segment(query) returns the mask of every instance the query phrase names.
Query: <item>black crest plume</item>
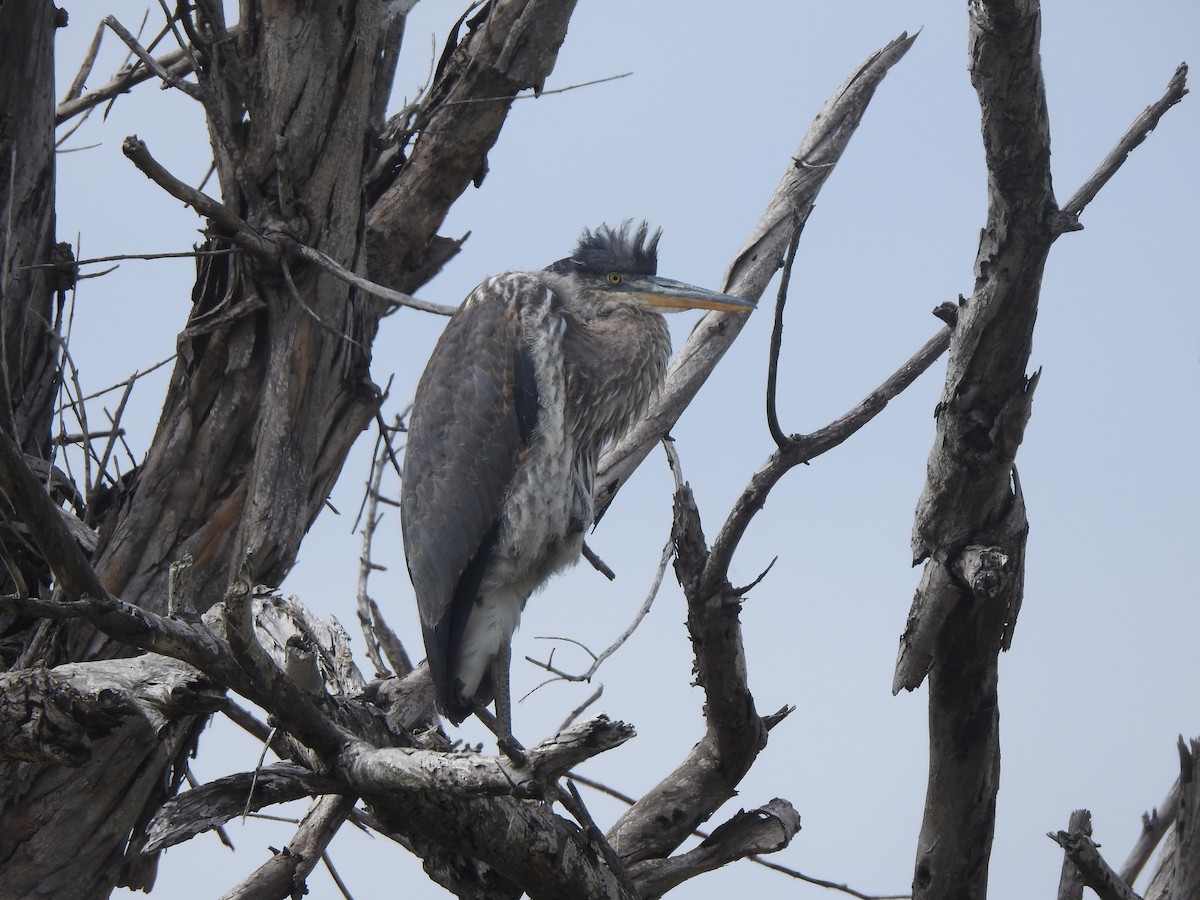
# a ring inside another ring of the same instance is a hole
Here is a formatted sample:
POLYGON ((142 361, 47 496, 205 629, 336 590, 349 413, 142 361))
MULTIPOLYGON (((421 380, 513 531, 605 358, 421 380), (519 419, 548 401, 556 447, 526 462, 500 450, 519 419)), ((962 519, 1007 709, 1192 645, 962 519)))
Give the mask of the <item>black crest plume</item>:
POLYGON ((550 265, 549 270, 564 274, 581 271, 597 274, 613 272, 641 275, 654 275, 657 271, 657 248, 661 235, 661 229, 652 230, 644 220, 635 229, 631 220, 627 220, 618 228, 603 224, 594 229, 584 229, 572 256, 550 265))

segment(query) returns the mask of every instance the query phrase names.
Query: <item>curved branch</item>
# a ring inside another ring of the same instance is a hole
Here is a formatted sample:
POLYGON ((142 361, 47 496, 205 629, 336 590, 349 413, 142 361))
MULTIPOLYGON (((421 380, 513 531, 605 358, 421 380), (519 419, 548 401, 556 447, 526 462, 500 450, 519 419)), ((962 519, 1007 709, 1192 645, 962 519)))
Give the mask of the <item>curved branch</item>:
POLYGON ((622 744, 635 735, 632 726, 600 716, 574 726, 526 751, 526 764, 518 766, 504 756, 486 756, 471 752, 447 753, 411 748, 373 748, 363 742, 353 742, 339 754, 338 769, 356 790, 364 794, 393 794, 403 792, 440 792, 462 798, 484 795, 512 795, 528 798, 539 798, 546 795, 547 786, 573 766, 622 744))
MULTIPOLYGON (((866 59, 833 94, 815 118, 745 246, 735 255, 721 290, 748 299, 758 299, 783 262, 785 252, 796 231, 803 228, 817 196, 839 160, 881 81, 915 41, 916 37, 903 34, 866 59)), ((748 321, 747 313, 709 313, 700 320, 672 363, 663 390, 642 421, 601 457, 596 478, 595 519, 600 519, 617 492, 658 441, 668 433, 748 321)))
POLYGON ((305 893, 305 879, 321 859, 331 841, 354 807, 356 800, 352 797, 333 796, 320 798, 312 803, 293 836, 283 848, 272 856, 231 891, 222 896, 222 900, 286 900, 305 893))
MULTIPOLYGON (((59 104, 55 112, 55 125, 62 124, 72 118, 122 94, 128 92, 130 88, 158 76, 154 68, 144 65, 136 65, 119 72, 105 85, 76 97, 70 97, 59 104)), ((176 49, 156 58, 156 65, 171 78, 179 80, 193 71, 192 57, 187 49, 176 49)), ((238 30, 231 28, 231 34, 238 30)))
POLYGON ((752 477, 750 482, 739 497, 713 543, 705 568, 703 579, 709 590, 725 581, 732 558, 753 517, 762 509, 771 490, 785 474, 797 465, 804 464, 841 444, 868 423, 942 355, 950 344, 952 329, 944 328, 927 342, 891 376, 853 408, 821 429, 806 435, 791 435, 752 477))
POLYGON ((778 798, 754 810, 741 810, 728 821, 717 827, 698 847, 681 855, 660 860, 647 860, 631 868, 630 875, 639 890, 640 896, 651 897, 659 896, 687 880, 748 856, 779 851, 787 846, 800 828, 800 817, 790 803, 778 798))
MULTIPOLYGON (((675 518, 676 570, 688 601, 688 626, 695 652, 697 679, 706 692, 706 734, 686 759, 621 817, 608 833, 609 842, 627 864, 668 854, 730 797, 766 742, 766 729, 748 689, 739 615, 739 601, 725 581, 715 585, 702 577, 709 556, 690 489, 685 485, 676 492, 675 518)), ((904 34, 867 59, 833 95, 815 119, 751 238, 733 261, 723 289, 730 293, 757 300, 782 262, 784 251, 811 211, 815 197, 841 155, 881 80, 915 40, 904 34)), ((645 419, 602 458, 596 479, 598 518, 629 475, 677 419, 746 322, 745 314, 709 314, 701 320, 672 364, 664 391, 645 419)))

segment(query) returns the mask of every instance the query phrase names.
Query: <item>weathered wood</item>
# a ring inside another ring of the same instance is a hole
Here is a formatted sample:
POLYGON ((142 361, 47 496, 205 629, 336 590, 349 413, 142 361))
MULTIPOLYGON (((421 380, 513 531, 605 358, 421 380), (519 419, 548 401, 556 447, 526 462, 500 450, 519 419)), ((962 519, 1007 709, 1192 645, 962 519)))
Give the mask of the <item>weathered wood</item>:
MULTIPOLYGON (((1061 869, 1057 900, 1082 900, 1085 884, 1077 868, 1072 861, 1070 855, 1065 855, 1061 869)), ((1068 833, 1078 833, 1090 838, 1092 834, 1091 812, 1085 809, 1073 810, 1067 828, 1068 833)))
MULTIPOLYGON (((50 1, 0 4, 0 157, 0 377, 5 389, 0 392, 0 426, 22 452, 42 461, 51 460, 51 422, 58 381, 58 360, 56 294, 73 284, 70 247, 55 245, 55 182, 53 101, 53 45, 55 28, 64 23, 63 14, 50 1)), ((15 524, 10 502, 0 496, 0 593, 36 593, 49 583, 49 570, 21 527, 15 524)), ((0 660, 10 664, 20 649, 16 640, 0 642, 0 660)), ((12 621, 0 615, 0 633, 9 632, 12 621)))
POLYGON ((1048 225, 1056 208, 1049 167, 1049 124, 1039 56, 1040 10, 1028 0, 987 0, 970 5, 970 73, 979 97, 988 174, 988 216, 977 253, 973 294, 958 311, 925 486, 918 504, 913 537, 914 561, 929 560, 901 646, 894 689, 917 687, 928 672, 930 748, 928 785, 913 880, 914 899, 985 898, 999 778, 998 654, 1010 636, 1023 591, 1024 551, 1028 527, 1013 464, 1029 415, 1035 380, 1026 376, 1043 267, 1054 237, 1048 225), (1000 562, 982 568, 965 557, 1000 562))
POLYGON ((1175 870, 1172 897, 1183 898, 1200 896, 1200 740, 1185 741, 1181 736, 1178 743, 1181 768, 1181 794, 1175 828, 1175 870))

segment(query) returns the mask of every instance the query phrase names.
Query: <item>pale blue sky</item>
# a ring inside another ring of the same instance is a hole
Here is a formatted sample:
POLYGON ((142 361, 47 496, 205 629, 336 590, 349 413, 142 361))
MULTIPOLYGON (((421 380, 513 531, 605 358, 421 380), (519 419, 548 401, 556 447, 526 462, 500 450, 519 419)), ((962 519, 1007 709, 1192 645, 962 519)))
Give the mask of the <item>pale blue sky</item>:
MULTIPOLYGON (((461 255, 420 295, 453 304, 485 276, 506 269, 539 267, 566 254, 583 226, 641 216, 664 228, 660 273, 716 288, 823 100, 865 56, 905 30, 922 34, 882 86, 807 226, 793 279, 780 388, 784 430, 812 431, 857 402, 939 327, 928 311, 972 288, 972 263, 986 204, 977 105, 966 71, 966 5, 931 2, 581 2, 548 88, 633 71, 632 78, 516 104, 481 187, 460 200, 442 233, 472 233, 461 255)), ((993 897, 1051 896, 1062 857, 1044 833, 1064 826, 1072 808, 1088 806, 1110 862, 1119 864, 1139 831, 1141 811, 1160 801, 1176 774, 1175 735, 1199 735, 1200 611, 1194 574, 1200 494, 1200 331, 1196 151, 1200 143, 1200 99, 1185 98, 1083 215, 1086 230, 1060 239, 1047 268, 1031 367, 1044 367, 1019 465, 1031 522, 1025 607, 1001 669, 1002 785, 991 880, 993 897)), ((761 712, 796 704, 726 811, 786 796, 800 811, 804 828, 778 862, 870 892, 907 892, 925 785, 926 693, 890 696, 895 650, 919 571, 909 568, 909 536, 944 370, 940 363, 848 444, 789 476, 772 495, 735 559, 734 581, 750 582, 776 554, 779 562, 742 611, 752 687, 761 712)), ((1069 197, 1141 109, 1160 95, 1179 61, 1200 62, 1200 12, 1192 0, 1060 2, 1047 3, 1043 40, 1057 196, 1069 197)), ((202 223, 133 169, 120 152, 121 139, 135 132, 182 179, 198 182, 210 158, 197 107, 187 98, 146 84, 85 125, 67 146, 100 145, 59 157, 59 238, 81 242, 81 255, 188 250, 202 223)), ((595 709, 636 724, 639 738, 585 768, 585 773, 636 795, 676 765, 703 732, 680 591, 669 579, 640 633, 598 673, 606 693, 595 709)), ((650 458, 588 542, 619 574, 612 586, 583 566, 531 599, 513 656, 547 652, 537 635, 566 635, 602 649, 639 607, 670 525, 670 477, 659 454, 650 458)), ((770 311, 767 301, 673 434, 710 536, 772 446, 762 414, 770 311)), ((190 262, 127 262, 105 278, 80 282, 72 350, 86 390, 101 388, 167 356, 189 309, 190 262)), ((359 539, 349 532, 366 473, 367 440, 351 459, 333 500, 344 516, 323 515, 285 589, 352 628, 359 539)), ((165 897, 217 897, 290 836, 288 825, 232 825, 236 856, 207 835, 166 854, 160 879, 165 897)), ((400 848, 344 830, 331 852, 356 897, 443 897, 400 848)), ((443 319, 405 311, 386 321, 375 346, 374 380, 396 376, 388 414, 404 406, 443 319)), ((423 0, 410 17, 396 103, 415 93, 462 3, 423 0)), ((822 896, 820 891, 744 862, 679 888, 678 898, 822 896)), ((394 517, 381 526, 375 557, 391 567, 371 588, 415 655, 421 648, 394 517)), ((73 23, 60 37, 61 95, 104 12, 134 28, 146 2, 65 2, 73 23)), ((529 743, 547 734, 592 688, 553 685, 516 708, 516 733, 529 743)), ((203 778, 253 768, 259 749, 223 724, 206 732, 196 768, 203 778)), ((125 425, 139 454, 153 433, 167 370, 140 386, 125 425)), ((118 62, 118 42, 110 34, 90 86, 100 85, 118 62)), ((542 680, 530 665, 514 665, 516 695, 542 680)), ((336 896, 320 868, 309 883, 315 900, 336 896)), ((602 827, 621 807, 587 794, 602 827)), ((684 313, 672 322, 678 346, 696 318, 684 313)), ((587 664, 562 647, 558 664, 587 664)))

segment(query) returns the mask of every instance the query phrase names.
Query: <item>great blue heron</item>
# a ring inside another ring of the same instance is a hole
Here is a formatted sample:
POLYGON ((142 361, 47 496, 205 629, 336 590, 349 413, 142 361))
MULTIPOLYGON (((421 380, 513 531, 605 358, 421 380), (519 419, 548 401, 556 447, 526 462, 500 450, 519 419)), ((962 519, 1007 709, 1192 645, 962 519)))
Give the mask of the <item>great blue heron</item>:
POLYGON ((743 311, 755 308, 752 302, 656 276, 659 231, 626 225, 584 231, 573 254, 538 272, 512 272, 491 277, 475 288, 449 321, 418 384, 408 430, 402 489, 402 530, 409 571, 418 604, 429 665, 441 711, 457 724, 495 698, 499 737, 512 740, 508 686, 509 645, 527 600, 552 574, 578 561, 585 531, 593 523, 593 484, 599 452, 633 426, 663 382, 670 351, 668 328, 659 312, 690 308, 743 311))

